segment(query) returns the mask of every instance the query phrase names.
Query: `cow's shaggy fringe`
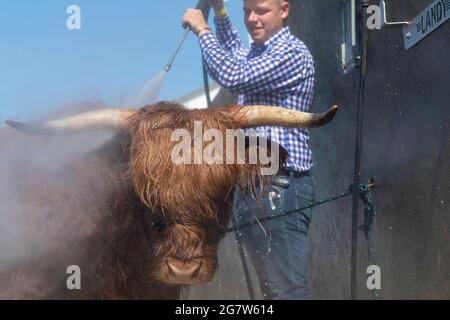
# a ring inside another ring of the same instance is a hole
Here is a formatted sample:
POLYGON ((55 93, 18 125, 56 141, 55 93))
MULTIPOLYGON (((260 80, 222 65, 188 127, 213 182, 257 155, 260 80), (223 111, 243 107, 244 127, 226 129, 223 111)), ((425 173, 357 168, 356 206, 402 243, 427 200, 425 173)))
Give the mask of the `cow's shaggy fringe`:
MULTIPOLYGON (((227 221, 220 221, 220 210, 230 205, 236 183, 239 184, 242 194, 250 187, 255 191, 257 185, 264 186, 269 181, 261 175, 261 166, 259 162, 255 165, 248 164, 248 160, 243 164, 213 164, 209 165, 183 164, 174 164, 171 160, 171 153, 177 142, 171 142, 171 137, 173 130, 183 128, 191 132, 192 144, 194 146, 194 121, 201 121, 203 128, 214 128, 219 130, 225 138, 227 129, 238 129, 237 123, 231 119, 230 112, 234 113, 239 111, 240 107, 231 105, 226 107, 203 110, 189 110, 180 105, 164 102, 144 107, 131 119, 131 160, 130 171, 134 185, 141 200, 156 212, 161 213, 167 220, 173 217, 168 214, 176 212, 178 221, 171 222, 190 225, 219 222, 223 225, 227 221)), ((203 142, 203 148, 207 143, 203 142)))

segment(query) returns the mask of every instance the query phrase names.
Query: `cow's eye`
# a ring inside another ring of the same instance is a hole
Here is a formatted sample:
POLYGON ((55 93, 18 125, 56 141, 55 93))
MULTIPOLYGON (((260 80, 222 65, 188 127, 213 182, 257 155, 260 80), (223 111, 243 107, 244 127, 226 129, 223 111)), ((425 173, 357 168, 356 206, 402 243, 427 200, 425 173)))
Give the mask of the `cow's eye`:
POLYGON ((163 220, 159 219, 151 222, 151 226, 156 229, 157 229, 158 232, 161 232, 167 228, 167 225, 163 220))

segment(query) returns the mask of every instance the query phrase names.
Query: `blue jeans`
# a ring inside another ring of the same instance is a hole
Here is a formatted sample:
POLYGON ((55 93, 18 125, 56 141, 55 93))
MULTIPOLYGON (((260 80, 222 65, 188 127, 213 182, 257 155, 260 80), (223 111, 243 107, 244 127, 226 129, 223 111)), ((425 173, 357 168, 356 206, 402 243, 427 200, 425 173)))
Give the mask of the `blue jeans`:
MULTIPOLYGON (((240 241, 250 256, 256 271, 264 299, 310 299, 311 297, 307 282, 308 248, 308 238, 307 233, 312 214, 312 209, 305 209, 292 214, 241 229, 240 241)), ((309 175, 298 177, 283 177, 290 181, 289 188, 279 187, 274 185, 270 186, 265 190, 262 200, 264 209, 256 202, 254 197, 249 193, 244 197, 236 197, 235 212, 238 224, 244 223, 256 218, 266 217, 301 208, 314 202, 314 189, 313 178, 309 175)))

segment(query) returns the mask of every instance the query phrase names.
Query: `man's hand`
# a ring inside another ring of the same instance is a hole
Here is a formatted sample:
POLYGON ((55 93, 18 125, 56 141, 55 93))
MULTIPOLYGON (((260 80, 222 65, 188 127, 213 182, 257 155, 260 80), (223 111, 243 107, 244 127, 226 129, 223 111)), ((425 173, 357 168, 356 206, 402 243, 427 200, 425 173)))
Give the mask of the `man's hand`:
POLYGON ((193 9, 187 9, 187 10, 183 18, 183 28, 190 27, 193 32, 199 36, 206 30, 211 30, 206 22, 202 12, 201 10, 193 9))
POLYGON ((218 12, 225 7, 224 4, 224 0, 208 0, 209 3, 212 8, 213 6, 214 11, 217 12, 218 12))
POLYGON ((224 0, 208 0, 209 3, 212 8, 214 9, 216 17, 221 18, 223 18, 227 13, 226 8, 225 10, 224 0))

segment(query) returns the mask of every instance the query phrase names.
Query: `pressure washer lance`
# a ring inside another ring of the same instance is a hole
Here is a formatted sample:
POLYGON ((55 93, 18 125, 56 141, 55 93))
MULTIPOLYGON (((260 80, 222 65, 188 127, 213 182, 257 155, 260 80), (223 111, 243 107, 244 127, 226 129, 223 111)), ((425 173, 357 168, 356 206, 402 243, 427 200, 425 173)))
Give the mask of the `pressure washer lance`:
POLYGON ((188 34, 191 30, 190 27, 187 27, 184 31, 181 39, 178 43, 176 48, 169 61, 166 65, 164 69, 165 72, 167 73, 171 68, 172 64, 182 45, 188 34))
MULTIPOLYGON (((167 73, 171 68, 172 64, 187 36, 191 29, 190 27, 186 27, 181 38, 178 43, 174 52, 171 57, 169 61, 164 68, 164 71, 167 73)), ((206 21, 207 19, 209 14, 210 8, 210 4, 209 6, 208 0, 199 0, 195 8, 201 10, 203 10, 202 11, 206 21)))

